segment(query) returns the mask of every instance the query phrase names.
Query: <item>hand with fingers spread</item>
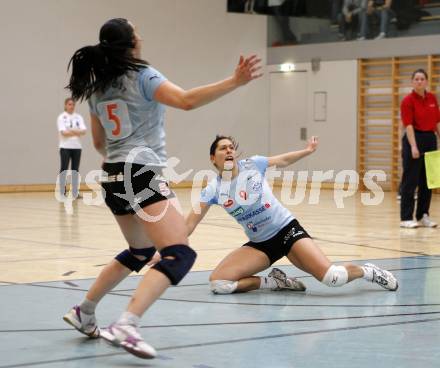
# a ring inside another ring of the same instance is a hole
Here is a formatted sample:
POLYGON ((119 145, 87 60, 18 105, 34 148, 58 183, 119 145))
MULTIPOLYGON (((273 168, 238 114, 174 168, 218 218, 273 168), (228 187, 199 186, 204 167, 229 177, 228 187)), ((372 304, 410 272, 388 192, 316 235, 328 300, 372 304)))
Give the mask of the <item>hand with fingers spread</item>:
POLYGON ((307 150, 311 152, 313 152, 317 149, 318 143, 318 138, 317 136, 314 136, 310 137, 307 143, 306 151, 307 150))
POLYGON ((260 63, 261 59, 256 55, 252 55, 245 58, 242 56, 240 56, 239 62, 234 72, 234 79, 238 86, 244 85, 251 81, 260 77, 264 74, 262 73, 258 73, 262 68, 260 63))

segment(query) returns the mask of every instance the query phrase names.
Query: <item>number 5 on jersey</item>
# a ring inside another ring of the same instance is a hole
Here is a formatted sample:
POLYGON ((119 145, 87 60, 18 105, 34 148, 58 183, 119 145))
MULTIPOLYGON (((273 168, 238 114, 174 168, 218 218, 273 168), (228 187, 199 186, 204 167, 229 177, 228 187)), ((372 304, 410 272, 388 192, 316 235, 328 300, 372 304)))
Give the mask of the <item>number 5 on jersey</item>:
POLYGON ((131 134, 132 129, 132 125, 129 117, 127 105, 123 100, 118 99, 114 100, 102 102, 97 105, 98 114, 101 119, 102 124, 105 130, 107 138, 111 140, 116 140, 120 139, 125 138, 131 134))

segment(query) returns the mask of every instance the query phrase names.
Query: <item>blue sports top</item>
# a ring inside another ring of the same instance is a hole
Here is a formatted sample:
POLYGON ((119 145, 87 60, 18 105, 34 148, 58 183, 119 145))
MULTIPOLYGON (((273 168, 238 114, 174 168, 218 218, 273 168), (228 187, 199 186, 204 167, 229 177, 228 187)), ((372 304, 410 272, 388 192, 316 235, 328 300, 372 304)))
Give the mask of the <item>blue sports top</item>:
POLYGON ((166 79, 160 72, 149 66, 137 72, 130 72, 120 77, 103 93, 95 92, 88 101, 91 113, 97 116, 101 122, 106 134, 107 154, 105 161, 110 163, 125 162, 128 157, 131 162, 144 165, 151 165, 164 166, 166 159, 164 121, 165 106, 152 99, 156 90, 166 79))
POLYGON ((294 216, 277 200, 269 186, 264 176, 268 165, 268 161, 267 157, 259 156, 254 156, 247 159, 238 161, 238 176, 231 180, 224 178, 229 172, 224 172, 223 179, 219 176, 209 182, 207 186, 202 190, 201 197, 201 202, 211 205, 216 204, 221 206, 242 226, 250 240, 254 242, 261 242, 269 239, 276 235, 281 229, 294 219, 294 216))

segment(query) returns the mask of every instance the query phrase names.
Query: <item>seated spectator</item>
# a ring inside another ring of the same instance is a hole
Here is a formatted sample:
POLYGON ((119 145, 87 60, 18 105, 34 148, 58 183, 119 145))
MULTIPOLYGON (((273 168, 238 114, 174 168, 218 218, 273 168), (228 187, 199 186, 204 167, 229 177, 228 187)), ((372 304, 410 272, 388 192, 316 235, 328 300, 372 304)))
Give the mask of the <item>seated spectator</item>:
POLYGON ((359 18, 362 12, 366 10, 367 2, 366 0, 344 0, 342 12, 339 16, 339 32, 344 40, 350 40, 356 37, 358 32, 359 26, 359 18))
POLYGON ((254 13, 254 9, 255 3, 254 5, 255 0, 245 0, 244 8, 244 12, 247 13, 254 13))
POLYGON ((341 0, 330 0, 331 6, 331 12, 330 16, 331 24, 339 24, 339 20, 342 13, 343 3, 345 1, 341 0))
POLYGON ((359 40, 365 40, 369 32, 369 22, 370 18, 376 17, 380 17, 380 31, 379 35, 374 38, 377 39, 381 39, 387 37, 387 34, 391 16, 391 8, 392 0, 368 0, 367 9, 362 12, 361 17, 361 27, 359 40))
POLYGON ((396 26, 398 30, 406 30, 410 28, 411 24, 419 21, 421 17, 426 16, 432 15, 425 9, 419 7, 419 4, 423 5, 416 0, 394 0, 391 8, 394 13, 396 17, 396 26))
MULTIPOLYGON (((282 8, 286 0, 268 0, 268 6, 271 10, 271 13, 274 14, 277 23, 280 29, 282 36, 282 40, 280 44, 285 45, 292 45, 298 43, 297 39, 295 35, 291 29, 289 23, 289 17, 285 15, 282 8)), ((290 2, 289 0, 286 1, 290 2)))

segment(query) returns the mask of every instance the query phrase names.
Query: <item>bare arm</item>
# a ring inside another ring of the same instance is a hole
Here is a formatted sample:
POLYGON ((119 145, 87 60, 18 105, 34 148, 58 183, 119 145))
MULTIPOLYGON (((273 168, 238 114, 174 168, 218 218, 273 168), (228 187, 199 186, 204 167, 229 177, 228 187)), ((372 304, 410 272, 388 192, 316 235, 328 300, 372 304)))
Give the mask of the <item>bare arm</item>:
POLYGON ((219 98, 241 86, 263 75, 256 73, 262 68, 259 64, 261 60, 255 55, 245 58, 242 55, 232 76, 221 81, 203 86, 197 87, 187 90, 185 90, 169 81, 162 83, 157 89, 154 95, 154 99, 159 102, 179 109, 188 110, 194 109, 209 103, 219 98))
POLYGON ((70 130, 61 131, 61 133, 64 137, 81 136, 85 135, 86 134, 86 130, 76 129, 68 129, 70 130))
POLYGON ((314 152, 316 150, 318 143, 318 137, 312 136, 308 141, 307 147, 304 150, 294 151, 274 156, 268 158, 268 167, 275 166, 279 168, 283 168, 290 165, 314 152))
POLYGON ((77 135, 74 130, 61 130, 60 132, 62 136, 66 137, 70 137, 77 136, 77 135))
POLYGON ((190 236, 200 222, 204 217, 208 211, 210 207, 207 203, 200 203, 201 212, 198 215, 193 209, 188 213, 185 219, 188 231, 188 236, 190 236))
POLYGON ((77 136, 82 136, 86 134, 86 130, 80 129, 75 129, 75 131, 77 136))
POLYGON ((91 120, 91 126, 93 142, 95 148, 101 155, 105 157, 106 155, 106 143, 105 132, 103 127, 99 119, 96 115, 92 114, 90 114, 91 120))
POLYGON ((411 125, 407 125, 406 128, 406 133, 409 143, 411 147, 411 150, 412 156, 415 160, 416 159, 420 157, 420 153, 418 149, 416 140, 413 126, 411 125))
POLYGON ((438 138, 440 139, 440 122, 439 123, 438 122, 436 126, 437 134, 438 138))

